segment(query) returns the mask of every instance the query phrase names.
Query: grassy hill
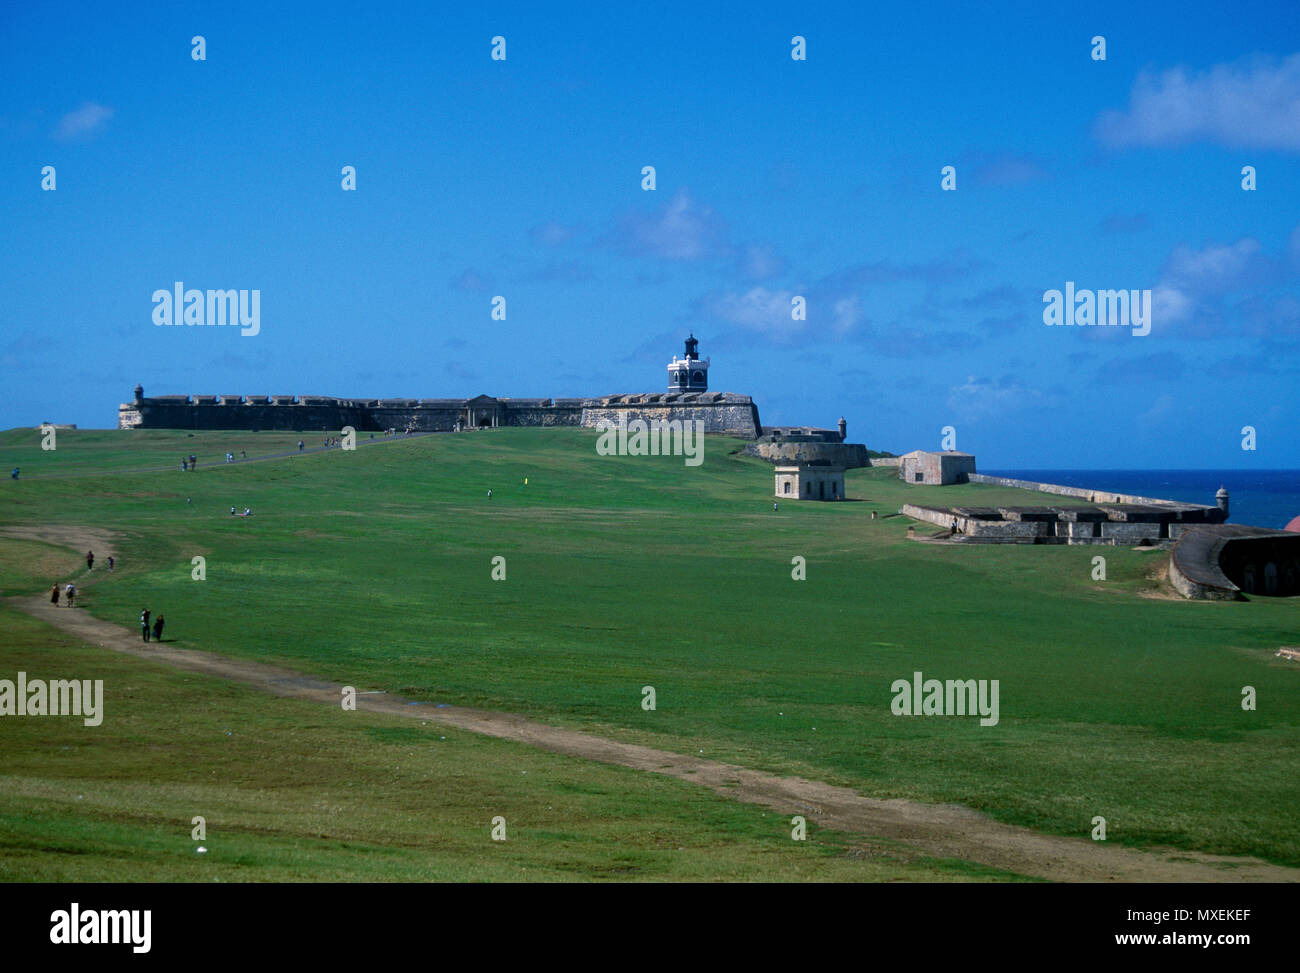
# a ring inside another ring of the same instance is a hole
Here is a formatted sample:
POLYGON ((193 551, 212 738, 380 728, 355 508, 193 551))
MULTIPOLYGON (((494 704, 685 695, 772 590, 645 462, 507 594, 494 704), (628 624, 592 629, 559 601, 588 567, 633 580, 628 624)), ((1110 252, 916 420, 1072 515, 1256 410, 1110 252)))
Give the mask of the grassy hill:
POLYGON ((887 469, 849 471, 847 504, 785 502, 773 513, 771 466, 738 453, 740 441, 708 437, 703 466, 687 468, 680 457, 601 457, 592 431, 501 429, 483 433, 430 436, 257 463, 220 464, 223 452, 273 453, 293 450, 298 434, 60 431, 57 452, 41 453, 37 433, 21 429, 0 435, 0 468, 23 467, 24 479, 4 482, 0 524, 79 524, 112 531, 120 540, 91 575, 28 541, 0 540, 0 593, 28 592, 75 577, 87 610, 127 626, 144 606, 167 614, 169 635, 203 649, 289 665, 334 680, 428 700, 505 710, 668 749, 849 785, 874 796, 961 803, 1003 820, 1061 834, 1086 835, 1096 814, 1107 818, 1109 841, 1261 857, 1300 865, 1300 840, 1292 823, 1300 758, 1298 672, 1271 657, 1277 645, 1296 644, 1300 607, 1293 598, 1216 605, 1161 599, 1148 573, 1163 555, 1119 548, 926 545, 908 541, 901 503, 1042 503, 1037 494, 975 484, 941 488, 904 485, 887 469), (968 718, 894 717, 889 684, 916 671, 934 679, 999 679, 1002 711, 996 728, 968 718), (194 451, 203 459, 197 473, 180 473, 179 457, 194 451), (1092 558, 1105 556, 1108 581, 1092 582, 1092 558), (1256 687, 1259 710, 1242 711, 1241 691, 1256 687), (791 558, 806 558, 807 581, 791 580, 791 558), (206 581, 190 578, 194 556, 206 558, 206 581), (640 708, 647 684, 657 691, 656 711, 640 708), (111 578, 99 566, 111 552, 120 562, 111 578), (491 579, 495 557, 505 558, 506 579, 491 579), (230 506, 253 508, 252 518, 231 518, 230 506))

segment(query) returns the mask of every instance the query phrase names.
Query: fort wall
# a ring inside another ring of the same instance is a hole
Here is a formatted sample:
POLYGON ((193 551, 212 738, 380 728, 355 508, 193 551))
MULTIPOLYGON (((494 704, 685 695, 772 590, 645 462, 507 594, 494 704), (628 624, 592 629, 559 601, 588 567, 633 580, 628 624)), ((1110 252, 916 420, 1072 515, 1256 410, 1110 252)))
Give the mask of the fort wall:
POLYGON ((1031 490, 1076 498, 1096 503, 1109 503, 1167 506, 1188 506, 1171 500, 1144 497, 1088 488, 1074 487, 979 474, 970 472, 967 478, 970 483, 980 483, 1031 490))
POLYGON ((756 404, 749 396, 706 392, 679 394, 632 394, 589 399, 515 399, 480 396, 474 399, 343 399, 321 396, 174 395, 137 398, 118 407, 118 428, 164 428, 198 430, 233 430, 328 431, 350 426, 361 432, 411 428, 416 431, 446 431, 473 426, 594 427, 604 419, 617 424, 634 420, 701 421, 705 432, 755 438, 761 428, 756 404))
POLYGON ((847 469, 865 467, 871 464, 865 445, 844 443, 784 441, 765 441, 751 443, 745 447, 744 452, 779 465, 809 465, 842 467, 847 469))

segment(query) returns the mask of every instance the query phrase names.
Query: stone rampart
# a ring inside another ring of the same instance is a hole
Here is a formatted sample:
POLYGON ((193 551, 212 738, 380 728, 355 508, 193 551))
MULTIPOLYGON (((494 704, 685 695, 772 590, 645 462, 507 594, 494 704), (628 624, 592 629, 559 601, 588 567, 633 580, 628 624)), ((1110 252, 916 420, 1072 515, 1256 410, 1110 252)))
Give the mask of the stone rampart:
POLYGON ((409 399, 344 399, 322 396, 294 396, 181 395, 142 397, 118 407, 118 428, 165 428, 199 430, 235 430, 328 431, 350 426, 359 431, 412 428, 417 431, 447 431, 472 425, 547 427, 595 427, 603 419, 617 424, 621 421, 702 421, 705 432, 754 438, 760 429, 758 409, 749 396, 706 392, 697 394, 656 394, 622 395, 588 399, 409 399))

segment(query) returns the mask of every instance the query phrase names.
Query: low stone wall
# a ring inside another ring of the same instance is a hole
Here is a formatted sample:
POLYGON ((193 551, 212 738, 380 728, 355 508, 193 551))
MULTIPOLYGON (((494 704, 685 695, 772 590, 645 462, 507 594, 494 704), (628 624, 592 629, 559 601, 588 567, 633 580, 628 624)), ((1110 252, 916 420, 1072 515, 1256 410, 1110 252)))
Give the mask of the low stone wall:
POLYGON ((870 457, 867 464, 872 467, 885 467, 898 468, 901 463, 901 457, 870 457))
POLYGON ((1143 540, 1148 540, 1154 542, 1159 541, 1161 532, 1159 523, 1128 523, 1113 521, 1104 521, 1099 524, 1102 539, 1107 539, 1116 544, 1136 544, 1143 540))
MULTIPOLYGON (((903 515, 913 519, 931 523, 949 529, 954 516, 951 512, 935 508, 924 507, 911 504, 904 504, 901 508, 903 515)), ((957 517, 959 528, 963 527, 963 523, 967 518, 957 517)))
POLYGON ((746 454, 753 455, 778 465, 805 465, 834 466, 846 468, 862 468, 870 464, 865 445, 807 441, 763 441, 747 444, 744 450, 746 454))
POLYGON ((1164 499, 1151 498, 1097 490, 1093 488, 1083 488, 992 476, 986 474, 970 473, 967 480, 972 483, 980 483, 1029 490, 1077 498, 1096 503, 1117 503, 1124 504, 1194 506, 1164 499))

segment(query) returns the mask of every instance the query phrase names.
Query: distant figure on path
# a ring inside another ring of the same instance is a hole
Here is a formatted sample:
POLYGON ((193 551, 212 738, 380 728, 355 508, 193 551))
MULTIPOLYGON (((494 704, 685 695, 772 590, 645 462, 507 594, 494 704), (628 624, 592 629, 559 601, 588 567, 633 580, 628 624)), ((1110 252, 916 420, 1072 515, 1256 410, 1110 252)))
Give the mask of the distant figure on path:
POLYGON ((19 475, 20 471, 19 468, 15 467, 11 473, 11 478, 15 480, 19 479, 19 475))
POLYGON ((93 567, 94 559, 93 551, 88 551, 86 557, 87 569, 92 571, 93 567))
POLYGON ((777 512, 778 510, 778 502, 774 501, 772 506, 773 512, 777 512))
POLYGON ((197 459, 195 455, 191 454, 189 458, 190 466, 191 471, 195 470, 197 466, 197 459))
POLYGON ((246 451, 247 450, 241 450, 241 458, 247 459, 246 451))
POLYGON ((233 505, 230 509, 230 515, 235 517, 236 513, 236 509, 233 505))
POLYGON ((303 441, 299 440, 297 445, 300 452, 304 450, 304 445, 303 441))
POLYGON ((153 633, 154 641, 161 642, 165 623, 164 616, 160 613, 153 625, 153 633))
POLYGON ((950 530, 950 536, 954 536, 957 532, 958 523, 955 517, 952 520, 950 530))
POLYGON ((242 516, 247 517, 252 515, 251 508, 246 507, 244 511, 242 516))
POLYGON ((74 607, 74 601, 76 593, 76 588, 74 584, 68 583, 65 588, 65 599, 69 608, 74 607))
POLYGON ((108 564, 110 572, 114 572, 115 558, 111 554, 108 558, 108 564))
POLYGON ((56 582, 52 587, 50 600, 53 605, 57 607, 59 603, 60 590, 58 585, 56 582))
POLYGON ((487 495, 488 499, 491 499, 492 495, 492 490, 488 488, 487 495))
POLYGON ((140 620, 142 637, 143 641, 148 642, 150 639, 150 618, 151 612, 147 609, 142 609, 140 620))
POLYGON ((188 462, 184 457, 182 460, 182 471, 188 471, 188 462))

